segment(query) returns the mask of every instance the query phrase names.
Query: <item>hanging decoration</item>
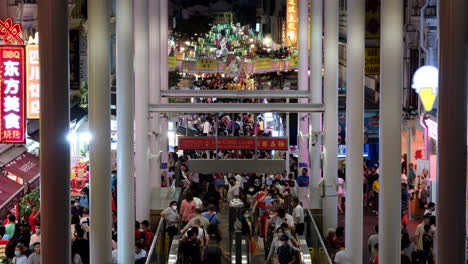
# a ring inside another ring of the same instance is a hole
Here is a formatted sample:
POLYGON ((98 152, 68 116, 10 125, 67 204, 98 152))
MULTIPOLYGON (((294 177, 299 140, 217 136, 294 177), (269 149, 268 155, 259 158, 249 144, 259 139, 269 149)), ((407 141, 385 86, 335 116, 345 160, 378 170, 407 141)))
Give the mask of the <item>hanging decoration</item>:
POLYGON ((8 18, 4 21, 0 20, 0 35, 3 39, 4 42, 9 45, 20 45, 24 44, 24 43, 21 37, 22 29, 21 25, 19 24, 14 24, 12 18, 8 18))

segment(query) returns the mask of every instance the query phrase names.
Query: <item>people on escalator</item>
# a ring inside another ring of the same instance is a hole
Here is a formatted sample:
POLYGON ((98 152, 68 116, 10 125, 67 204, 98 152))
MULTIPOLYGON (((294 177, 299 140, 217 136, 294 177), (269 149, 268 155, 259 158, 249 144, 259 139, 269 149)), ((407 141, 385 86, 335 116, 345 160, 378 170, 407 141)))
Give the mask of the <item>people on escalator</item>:
POLYGON ((294 220, 295 228, 295 233, 300 236, 302 236, 304 233, 304 210, 300 203, 298 198, 296 197, 294 197, 292 203, 293 208, 293 213, 292 215, 294 220))
MULTIPOLYGON (((204 199, 204 203, 214 205, 216 209, 216 211, 220 211, 220 204, 219 204, 221 200, 224 200, 219 192, 220 191, 215 190, 215 188, 213 184, 210 184, 208 187, 208 192, 205 194, 204 199)), ((224 182, 224 178, 223 176, 223 180, 224 182)), ((224 186, 223 189, 224 191, 224 186)))
POLYGON ((300 261, 298 257, 298 251, 292 247, 289 243, 289 238, 287 235, 283 235, 280 239, 280 245, 276 252, 276 259, 279 264, 293 264, 300 263, 300 261))
POLYGON ((209 204, 207 208, 208 208, 208 211, 201 214, 201 215, 206 221, 207 219, 209 224, 219 226, 221 223, 219 218, 216 212, 216 208, 213 204, 209 204))
POLYGON ((240 196, 240 188, 238 184, 234 178, 230 178, 232 179, 229 179, 229 189, 227 193, 227 200, 228 204, 235 198, 237 197, 238 199, 240 196))
POLYGON ((206 229, 210 223, 202 214, 202 210, 197 208, 196 210, 195 208, 195 217, 192 218, 188 223, 180 232, 182 234, 183 234, 192 227, 193 227, 196 220, 199 220, 202 227, 206 229))
POLYGON ((171 201, 169 207, 164 210, 161 214, 161 217, 165 220, 166 228, 167 231, 171 241, 173 237, 173 236, 177 234, 178 230, 178 224, 181 219, 181 218, 177 210, 177 201, 171 201))
POLYGON ((202 243, 197 237, 198 233, 198 228, 194 227, 187 232, 186 237, 183 237, 179 246, 179 250, 180 262, 178 263, 185 264, 201 264, 203 254, 203 250, 202 243))
POLYGON ((249 239, 252 237, 253 233, 253 224, 250 215, 250 209, 243 209, 242 211, 242 215, 240 219, 242 224, 242 236, 245 236, 249 238, 249 239))
POLYGON ((195 216, 196 202, 194 201, 192 193, 188 190, 185 195, 185 199, 182 201, 181 205, 180 212, 182 223, 184 226, 195 216))
POLYGON ((268 251, 266 262, 269 263, 275 259, 278 255, 278 249, 285 243, 282 243, 281 239, 284 235, 288 237, 287 244, 292 248, 297 251, 298 250, 298 246, 297 242, 291 234, 287 227, 279 227, 273 237, 273 241, 271 243, 269 253, 268 251))
POLYGON ((215 264, 221 264, 222 258, 229 262, 230 258, 230 254, 225 251, 222 246, 222 239, 219 233, 217 225, 210 225, 207 230, 208 234, 208 242, 203 252, 203 259, 204 263, 215 264))

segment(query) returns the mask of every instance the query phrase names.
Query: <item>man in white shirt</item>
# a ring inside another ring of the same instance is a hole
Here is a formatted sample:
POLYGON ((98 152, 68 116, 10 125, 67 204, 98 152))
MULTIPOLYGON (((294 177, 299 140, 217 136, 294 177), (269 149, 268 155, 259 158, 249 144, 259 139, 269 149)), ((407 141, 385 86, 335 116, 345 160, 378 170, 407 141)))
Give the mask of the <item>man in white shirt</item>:
POLYGON ((135 246, 135 261, 139 259, 147 257, 147 252, 143 249, 144 247, 142 244, 138 243, 135 246))
POLYGON ((30 238, 30 243, 29 245, 31 249, 33 249, 33 245, 37 242, 41 243, 41 231, 39 222, 36 226, 36 228, 35 232, 30 238))
POLYGON ((348 258, 346 254, 345 248, 341 248, 340 251, 335 254, 334 263, 339 264, 352 264, 352 263, 348 258))
POLYGON ((211 129, 211 122, 210 124, 208 117, 203 124, 202 129, 203 127, 203 135, 206 136, 210 135, 211 129))
POLYGON ((304 231, 304 210, 300 204, 299 200, 296 196, 295 198, 294 196, 292 204, 294 208, 293 211, 293 215, 292 215, 295 225, 295 230, 297 235, 303 235, 304 231))
POLYGON ((275 226, 275 230, 280 227, 281 227, 282 224, 285 223, 287 224, 289 229, 293 231, 295 231, 294 220, 292 216, 286 213, 284 209, 282 209, 282 208, 277 211, 277 215, 269 221, 273 221, 273 222, 275 226))
POLYGON ((237 196, 238 198, 240 195, 240 190, 239 186, 234 178, 229 180, 230 187, 227 194, 227 201, 228 203, 237 196))
POLYGON ((370 262, 372 262, 376 256, 376 252, 374 249, 375 245, 378 244, 378 225, 375 226, 375 231, 376 233, 372 235, 368 238, 368 248, 370 256, 370 262))

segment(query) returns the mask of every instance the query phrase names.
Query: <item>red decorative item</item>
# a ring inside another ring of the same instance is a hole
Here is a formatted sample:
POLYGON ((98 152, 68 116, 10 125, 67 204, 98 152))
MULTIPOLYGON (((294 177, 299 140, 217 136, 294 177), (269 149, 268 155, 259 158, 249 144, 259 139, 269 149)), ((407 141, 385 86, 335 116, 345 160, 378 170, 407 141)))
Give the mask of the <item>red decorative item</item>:
POLYGON ((15 45, 20 45, 25 44, 20 36, 22 29, 20 24, 14 24, 12 18, 8 18, 4 21, 0 20, 0 36, 2 36, 4 41, 6 44, 15 45))
POLYGON ((216 147, 219 149, 239 150, 246 149, 272 150, 288 150, 287 138, 283 138, 277 137, 273 138, 265 137, 258 137, 256 140, 255 137, 219 137, 216 145, 216 137, 179 137, 178 145, 179 149, 196 149, 201 150, 216 149, 216 147))
POLYGON ((26 115, 25 106, 25 47, 21 45, 0 46, 0 108, 0 139, 1 143, 24 144, 25 140, 26 115))

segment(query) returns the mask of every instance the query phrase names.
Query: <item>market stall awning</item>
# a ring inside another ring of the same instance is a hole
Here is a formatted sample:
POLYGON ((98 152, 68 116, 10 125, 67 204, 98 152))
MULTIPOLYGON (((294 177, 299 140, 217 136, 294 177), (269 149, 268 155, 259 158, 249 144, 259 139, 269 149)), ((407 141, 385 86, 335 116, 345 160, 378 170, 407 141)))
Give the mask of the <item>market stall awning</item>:
POLYGON ((24 187, 21 185, 5 176, 0 176, 0 217, 1 217, 7 214, 9 210, 11 210, 14 206, 14 205, 20 201, 23 195, 23 191, 24 187))
POLYGON ((40 164, 39 157, 36 156, 25 151, 24 153, 6 165, 2 168, 9 173, 21 178, 30 185, 30 189, 36 187, 39 183, 40 168, 40 164))

